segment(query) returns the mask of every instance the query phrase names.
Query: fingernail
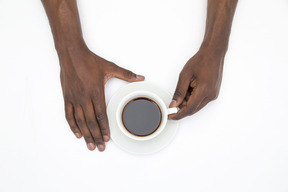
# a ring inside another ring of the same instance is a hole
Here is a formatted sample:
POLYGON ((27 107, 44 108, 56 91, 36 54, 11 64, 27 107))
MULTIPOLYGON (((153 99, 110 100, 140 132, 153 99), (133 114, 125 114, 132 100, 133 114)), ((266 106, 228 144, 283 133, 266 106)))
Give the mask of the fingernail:
POLYGON ((87 145, 89 150, 94 150, 95 149, 95 145, 92 143, 88 143, 88 145, 87 145))
POLYGON ((77 132, 76 131, 75 135, 77 138, 81 138, 81 134, 77 132))
POLYGON ((139 80, 144 80, 146 78, 144 76, 140 75, 136 75, 136 78, 139 80))
POLYGON ((172 101, 169 106, 170 107, 176 107, 177 100, 176 102, 176 100, 172 100, 172 101))
POLYGON ((108 142, 109 141, 109 137, 106 135, 104 135, 103 138, 105 142, 108 142))
POLYGON ((104 147, 105 146, 101 145, 96 146, 98 147, 98 150, 102 152, 103 150, 104 152, 104 147))

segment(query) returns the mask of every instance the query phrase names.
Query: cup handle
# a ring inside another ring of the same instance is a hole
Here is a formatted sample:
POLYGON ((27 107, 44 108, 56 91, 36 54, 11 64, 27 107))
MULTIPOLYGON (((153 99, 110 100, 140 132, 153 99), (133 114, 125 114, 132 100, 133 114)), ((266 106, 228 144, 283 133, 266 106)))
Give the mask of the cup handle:
POLYGON ((178 112, 178 108, 176 107, 172 108, 168 108, 167 110, 167 113, 168 115, 173 114, 178 112))

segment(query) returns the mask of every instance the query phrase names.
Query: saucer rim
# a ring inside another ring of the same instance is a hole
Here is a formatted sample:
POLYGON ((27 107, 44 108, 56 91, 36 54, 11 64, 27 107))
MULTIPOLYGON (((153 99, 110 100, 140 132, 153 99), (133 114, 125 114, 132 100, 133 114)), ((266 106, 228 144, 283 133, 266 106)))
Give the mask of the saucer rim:
POLYGON ((114 114, 112 109, 113 105, 117 108, 123 98, 127 96, 131 91, 137 91, 140 89, 143 91, 151 91, 155 94, 162 99, 166 106, 168 107, 169 103, 168 98, 172 101, 172 95, 168 91, 163 89, 159 86, 154 83, 147 81, 142 82, 136 82, 130 83, 122 87, 115 92, 112 96, 107 106, 107 113, 109 121, 110 127, 111 140, 120 148, 125 151, 129 153, 140 155, 146 155, 155 153, 160 151, 171 143, 174 139, 177 133, 178 128, 179 124, 179 121, 173 120, 168 120, 166 126, 163 131, 153 138, 148 140, 135 140, 127 136, 122 132, 117 124, 116 119, 116 114, 114 114), (145 146, 145 142, 148 147, 150 142, 150 148, 151 150, 143 152, 143 150, 135 151, 136 145, 138 146, 142 145, 142 147, 138 147, 138 149, 143 149, 145 146), (125 146, 123 139, 123 135, 130 143, 134 143, 134 147, 128 148, 130 147, 125 146), (168 132, 168 137, 163 137, 165 130, 168 132), (155 144, 154 148, 152 145, 153 141, 155 144), (119 129, 118 134, 116 129, 119 129))

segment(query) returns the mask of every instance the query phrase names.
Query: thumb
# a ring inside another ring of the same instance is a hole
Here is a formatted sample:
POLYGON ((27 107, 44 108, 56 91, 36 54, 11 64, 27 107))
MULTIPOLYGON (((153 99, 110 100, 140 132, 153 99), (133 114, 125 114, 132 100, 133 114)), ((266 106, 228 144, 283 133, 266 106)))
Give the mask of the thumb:
POLYGON ((134 73, 129 70, 127 70, 121 67, 117 66, 115 71, 114 72, 114 76, 120 79, 130 82, 142 81, 145 80, 145 77, 141 75, 138 75, 134 73))
POLYGON ((189 78, 185 78, 181 75, 180 74, 176 89, 173 96, 173 99, 169 106, 170 108, 174 107, 178 107, 183 101, 186 95, 190 83, 189 78))

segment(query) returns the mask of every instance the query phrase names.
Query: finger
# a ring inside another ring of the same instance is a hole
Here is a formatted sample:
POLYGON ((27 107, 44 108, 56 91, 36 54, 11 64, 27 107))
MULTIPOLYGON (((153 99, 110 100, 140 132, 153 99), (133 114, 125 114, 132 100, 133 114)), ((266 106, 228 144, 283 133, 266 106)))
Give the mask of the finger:
POLYGON ((173 99, 169 106, 170 108, 173 107, 177 107, 181 104, 185 97, 188 89, 189 87, 190 81, 191 80, 186 78, 182 75, 180 75, 178 81, 175 92, 174 91, 173 99))
POLYGON ((97 122, 95 113, 92 102, 91 104, 88 104, 83 108, 87 125, 89 129, 91 134, 92 134, 94 141, 99 151, 103 151, 105 150, 105 146, 100 129, 97 122))
POLYGON ((101 133, 105 142, 108 142, 110 138, 110 133, 108 120, 106 111, 106 107, 105 100, 104 91, 101 91, 99 95, 96 98, 95 95, 92 99, 93 104, 95 113, 96 115, 96 119, 98 123, 101 133))
POLYGON ((203 96, 203 92, 201 88, 199 87, 195 89, 194 89, 192 93, 187 102, 187 103, 186 107, 181 108, 178 112, 177 114, 174 114, 170 116, 171 119, 178 120, 183 118, 187 116, 189 116, 195 113, 196 111, 196 110, 201 103, 205 97, 203 96))
POLYGON ((65 113, 66 119, 68 123, 71 130, 77 138, 81 138, 82 136, 80 129, 79 129, 77 124, 76 123, 74 115, 74 111, 73 106, 71 103, 65 103, 65 113))
POLYGON ((137 75, 134 73, 130 71, 116 65, 115 64, 116 70, 114 72, 114 76, 120 79, 130 82, 142 81, 145 80, 145 77, 141 75, 137 75))
POLYGON ((75 114, 76 122, 82 133, 86 142, 87 146, 89 150, 94 150, 95 148, 95 144, 92 136, 86 124, 85 117, 81 106, 79 105, 75 107, 75 114))

